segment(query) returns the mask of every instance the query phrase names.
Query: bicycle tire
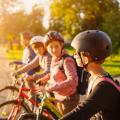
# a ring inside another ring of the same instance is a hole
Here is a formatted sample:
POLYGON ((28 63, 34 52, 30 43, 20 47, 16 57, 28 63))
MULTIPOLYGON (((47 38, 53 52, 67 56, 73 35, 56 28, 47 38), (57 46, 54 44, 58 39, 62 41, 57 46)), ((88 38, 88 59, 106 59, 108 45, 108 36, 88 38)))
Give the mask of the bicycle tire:
POLYGON ((5 99, 3 100, 5 101, 9 101, 15 99, 18 94, 19 90, 16 86, 8 85, 6 86, 1 89, 0 90, 0 94, 1 98, 5 99), (4 95, 7 94, 7 96, 4 95))
POLYGON ((45 105, 43 109, 46 110, 48 111, 46 112, 49 112, 51 116, 51 119, 56 120, 60 119, 59 118, 51 109, 46 106, 45 105))
MULTIPOLYGON (((13 107, 15 104, 17 107, 18 103, 18 100, 9 100, 11 101, 7 101, 1 104, 0 105, 0 120, 8 120, 8 115, 9 117, 10 111, 13 109, 9 107, 13 107), (4 109, 6 107, 8 109, 4 109), (3 112, 3 108, 4 110, 3 112)), ((26 103, 22 103, 21 108, 24 112, 30 113, 31 111, 27 104, 26 103)), ((19 115, 18 114, 16 120, 17 120, 18 117, 19 119, 19 115)), ((20 114, 21 114, 21 113, 20 112, 20 114)))
MULTIPOLYGON (((18 120, 36 120, 36 114, 34 113, 25 113, 27 114, 22 114, 18 120)), ((49 119, 45 116, 40 114, 39 116, 39 120, 51 120, 49 119)))
POLYGON ((9 90, 18 92, 19 90, 17 87, 9 85, 10 86, 5 86, 4 88, 0 89, 0 92, 2 92, 6 90, 9 90))
MULTIPOLYGON (((51 111, 48 107, 44 107, 42 112, 43 113, 39 114, 39 120, 58 120, 59 118, 55 113, 51 111), (44 110, 48 110, 46 111, 50 113, 49 119, 48 117, 44 115, 44 110)), ((34 113, 24 113, 26 114, 22 114, 19 119, 20 120, 36 120, 36 116, 38 116, 34 113)))

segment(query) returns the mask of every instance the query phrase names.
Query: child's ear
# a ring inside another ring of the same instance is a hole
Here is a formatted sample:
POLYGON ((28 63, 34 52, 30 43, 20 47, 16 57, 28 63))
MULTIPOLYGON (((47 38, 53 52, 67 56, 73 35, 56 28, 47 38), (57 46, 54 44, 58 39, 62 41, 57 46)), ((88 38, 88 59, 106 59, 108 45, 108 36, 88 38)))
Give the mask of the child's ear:
POLYGON ((87 64, 89 61, 89 57, 85 56, 84 57, 85 64, 87 64))
POLYGON ((83 55, 85 59, 86 63, 87 63, 92 60, 91 55, 90 57, 90 53, 86 52, 83 52, 83 55))

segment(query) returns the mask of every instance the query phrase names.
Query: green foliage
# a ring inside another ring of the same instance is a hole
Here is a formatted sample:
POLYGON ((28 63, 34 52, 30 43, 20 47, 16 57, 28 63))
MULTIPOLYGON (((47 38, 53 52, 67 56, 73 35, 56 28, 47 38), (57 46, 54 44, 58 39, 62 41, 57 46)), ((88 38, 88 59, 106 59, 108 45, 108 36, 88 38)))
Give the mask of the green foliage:
MULTIPOLYGON (((0 18, 1 16, 0 21, 0 37, 6 39, 6 40, 10 40, 19 39, 18 36, 19 38, 19 33, 24 31, 28 31, 27 30, 33 33, 34 34, 43 34, 45 33, 45 29, 42 24, 42 22, 44 15, 44 11, 42 6, 40 5, 35 5, 33 8, 31 13, 30 14, 26 14, 24 10, 25 9, 19 9, 21 10, 12 12, 11 10, 7 11, 11 6, 12 2, 13 3, 15 4, 15 0, 11 0, 8 2, 7 2, 8 0, 0 0, 1 5, 0 6, 1 9, 0 10, 1 11, 0 18), (1 6, 4 5, 4 7, 1 6)), ((16 0, 17 1, 19 0, 16 0)))
POLYGON ((114 11, 109 12, 111 13, 106 13, 104 17, 104 23, 102 24, 103 28, 103 30, 107 32, 110 36, 113 44, 113 51, 114 53, 118 53, 120 49, 120 11, 119 11, 115 9, 114 10, 114 11))
POLYGON ((27 19, 28 17, 27 22, 28 22, 27 25, 28 23, 27 29, 29 30, 33 33, 38 35, 39 34, 43 35, 45 32, 45 28, 43 26, 42 22, 44 15, 44 11, 42 7, 43 6, 38 5, 34 5, 36 6, 33 6, 31 14, 27 15, 27 19))
MULTIPOLYGON (((91 29, 99 29, 104 31, 108 33, 110 36, 112 40, 113 44, 113 52, 117 54, 120 48, 120 39, 119 41, 120 35, 120 14, 119 5, 117 0, 54 0, 51 2, 50 11, 51 14, 50 19, 50 26, 49 30, 56 30, 62 33, 67 40, 72 40, 76 34, 84 30, 91 29)), ((36 35, 41 34, 41 35, 45 34, 46 31, 42 24, 42 21, 45 14, 43 9, 41 5, 36 5, 34 6, 32 11, 30 14, 26 14, 24 10, 20 8, 20 10, 15 12, 11 11, 11 8, 13 8, 17 5, 19 0, 0 0, 0 38, 4 38, 2 39, 7 40, 19 39, 19 33, 23 31, 28 30, 32 32, 32 33, 36 35)))
POLYGON ((22 58, 22 54, 23 50, 22 49, 20 50, 11 50, 6 53, 7 58, 10 60, 21 60, 22 58))
POLYGON ((120 17, 119 4, 117 0, 53 0, 53 2, 50 9, 51 13, 50 29, 53 29, 61 32, 66 38, 67 39, 72 40, 75 35, 79 32, 89 29, 99 29, 105 31, 111 36, 113 43, 113 52, 117 52, 119 50, 120 42, 119 37, 120 39, 120 17))
POLYGON ((51 14, 50 29, 54 29, 64 33, 65 34, 70 33, 68 34, 72 37, 80 27, 79 26, 79 17, 78 10, 76 9, 77 7, 75 6, 79 5, 80 1, 79 3, 79 0, 65 0, 67 1, 62 0, 58 1, 59 0, 54 0, 53 4, 51 6, 50 11, 51 9, 51 14))
POLYGON ((103 66, 107 72, 108 72, 112 75, 120 75, 120 55, 116 54, 113 54, 112 56, 107 59, 103 65, 103 66))

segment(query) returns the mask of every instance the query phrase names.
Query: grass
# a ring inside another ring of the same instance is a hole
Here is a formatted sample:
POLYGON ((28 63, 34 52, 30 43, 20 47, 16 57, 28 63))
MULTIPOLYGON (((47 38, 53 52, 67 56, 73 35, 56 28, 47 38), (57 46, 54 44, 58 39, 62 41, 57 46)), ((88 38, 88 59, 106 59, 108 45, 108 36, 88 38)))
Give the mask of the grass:
MULTIPOLYGON (((104 64, 103 65, 103 66, 107 72, 108 72, 112 75, 120 75, 120 55, 112 55, 111 57, 107 58, 104 64)), ((10 50, 7 54, 7 58, 10 60, 21 60, 22 56, 22 49, 20 50, 10 50)), ((67 47, 67 49, 71 55, 75 52, 74 51, 71 47, 67 47)))
POLYGON ((111 75, 120 75, 120 55, 112 55, 111 57, 107 58, 104 64, 103 65, 103 66, 107 72, 108 71, 111 75))
POLYGON ((22 58, 22 53, 23 53, 22 49, 20 50, 11 50, 6 53, 8 54, 6 54, 8 59, 11 60, 21 60, 22 58))

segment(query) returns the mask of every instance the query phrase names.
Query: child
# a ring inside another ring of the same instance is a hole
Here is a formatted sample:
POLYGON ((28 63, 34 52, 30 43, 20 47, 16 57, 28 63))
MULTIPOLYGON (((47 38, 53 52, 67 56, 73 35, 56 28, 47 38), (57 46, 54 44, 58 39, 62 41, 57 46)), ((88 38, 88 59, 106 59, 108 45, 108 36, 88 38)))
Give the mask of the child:
POLYGON ((106 79, 112 80, 108 73, 105 71, 101 64, 104 63, 105 58, 109 56, 111 54, 112 50, 112 45, 110 37, 104 32, 97 30, 90 30, 79 33, 75 38, 74 38, 71 44, 75 49, 76 51, 76 56, 77 54, 76 60, 79 61, 77 65, 82 64, 85 69, 87 69, 91 76, 89 79, 89 83, 87 95, 87 99, 81 104, 80 104, 72 111, 64 116, 61 120, 90 120, 90 119, 94 114, 94 120, 120 120, 120 106, 119 91, 110 83, 105 81, 106 79))
MULTIPOLYGON (((16 65, 17 68, 19 68, 27 64, 32 61, 35 57, 36 55, 30 45, 30 40, 32 37, 31 33, 26 31, 21 33, 20 34, 20 38, 21 44, 24 48, 23 54, 22 57, 22 61, 13 61, 8 64, 11 65, 16 65)), ((29 71, 25 74, 28 75, 33 75, 36 71, 36 69, 33 69, 29 71)))
MULTIPOLYGON (((35 74, 30 76, 30 75, 26 77, 26 80, 29 87, 34 87, 33 83, 37 81, 35 80, 37 80, 43 77, 50 72, 51 56, 46 50, 44 46, 44 41, 42 36, 35 36, 31 39, 30 44, 30 45, 34 51, 37 55, 33 60, 34 61, 32 61, 28 64, 17 70, 14 74, 15 75, 19 75, 23 73, 27 72, 37 67, 38 66, 40 66, 41 74, 35 74)), ((34 94, 31 95, 34 96, 34 94)))
POLYGON ((47 85, 44 87, 42 86, 38 89, 42 92, 46 92, 45 91, 49 92, 53 92, 56 99, 60 100, 63 103, 64 107, 63 109, 64 113, 64 114, 72 110, 78 104, 79 100, 79 95, 76 91, 76 89, 78 82, 78 78, 76 70, 75 61, 70 57, 66 57, 64 60, 63 59, 62 56, 68 54, 63 48, 64 46, 64 40, 60 33, 59 33, 55 31, 50 31, 45 35, 44 42, 45 46, 50 54, 52 55, 52 59, 50 71, 50 74, 47 75, 39 80, 40 82, 44 82, 48 81, 47 85), (62 61, 62 59, 63 61, 63 63, 64 71, 61 70, 60 65, 62 61))

